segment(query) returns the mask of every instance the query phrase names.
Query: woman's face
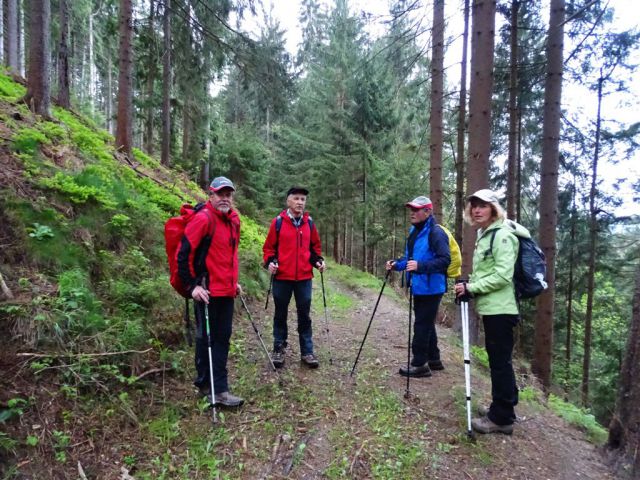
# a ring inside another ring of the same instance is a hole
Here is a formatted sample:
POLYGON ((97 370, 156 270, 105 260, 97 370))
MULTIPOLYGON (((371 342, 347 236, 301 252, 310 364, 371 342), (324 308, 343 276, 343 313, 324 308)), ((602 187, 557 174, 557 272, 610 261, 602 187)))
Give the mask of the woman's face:
POLYGON ((492 223, 493 217, 492 212, 491 205, 488 203, 480 201, 473 201, 471 205, 471 215, 474 225, 484 228, 488 227, 492 223))

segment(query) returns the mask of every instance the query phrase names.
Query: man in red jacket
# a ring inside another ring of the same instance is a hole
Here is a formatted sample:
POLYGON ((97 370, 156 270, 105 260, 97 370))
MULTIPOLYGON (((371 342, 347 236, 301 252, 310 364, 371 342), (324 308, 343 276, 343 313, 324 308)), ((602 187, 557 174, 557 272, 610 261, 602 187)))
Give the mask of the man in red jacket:
POLYGON ((286 196, 287 209, 282 211, 272 222, 263 247, 263 255, 264 265, 273 276, 273 285, 272 289, 275 308, 273 331, 274 347, 272 358, 274 364, 278 369, 284 365, 288 331, 287 326, 288 307, 293 293, 296 303, 301 361, 311 368, 317 368, 319 363, 313 349, 311 318, 309 314, 311 305, 313 266, 323 273, 325 266, 324 260, 321 254, 321 241, 316 227, 305 209, 308 190, 301 187, 291 187, 286 196))
POLYGON ((217 177, 211 182, 209 200, 187 225, 177 256, 179 275, 184 284, 190 286, 191 295, 195 301, 196 333, 195 363, 197 376, 194 382, 203 395, 210 396, 210 378, 207 340, 204 307, 208 309, 212 356, 215 399, 211 399, 215 404, 230 407, 239 407, 245 401, 229 392, 227 377, 227 364, 234 306, 234 298, 241 290, 238 280, 238 247, 240 232, 240 219, 233 207, 235 187, 227 177, 217 177))

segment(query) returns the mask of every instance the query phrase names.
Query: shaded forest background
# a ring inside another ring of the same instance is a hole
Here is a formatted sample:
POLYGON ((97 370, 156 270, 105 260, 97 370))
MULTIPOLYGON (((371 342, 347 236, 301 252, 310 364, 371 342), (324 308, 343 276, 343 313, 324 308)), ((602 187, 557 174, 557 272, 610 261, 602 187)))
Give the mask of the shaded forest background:
MULTIPOLYGON (((617 163, 636 154, 639 124, 618 119, 618 102, 636 101, 626 93, 637 67, 630 61, 637 53, 638 31, 616 31, 611 8, 604 1, 484 1, 446 2, 447 13, 464 19, 471 48, 464 41, 463 64, 447 61, 454 38, 448 33, 444 2, 394 1, 379 26, 383 32, 374 36, 366 26, 375 20, 341 0, 329 4, 303 0, 297 13, 303 38, 295 55, 286 50, 283 29, 262 4, 250 1, 142 0, 2 0, 2 61, 14 78, 26 77, 25 102, 46 119, 53 104, 74 109, 115 135, 115 146, 134 163, 139 152, 159 157, 163 165, 184 174, 204 188, 213 176, 227 175, 238 185, 238 210, 264 225, 282 208, 284 191, 294 183, 310 188, 309 207, 323 237, 324 250, 337 262, 379 275, 384 261, 402 251, 407 222, 403 202, 423 193, 433 198, 439 220, 452 229, 465 249, 467 275, 473 236, 461 223, 461 198, 478 188, 489 187, 505 193, 509 215, 530 229, 547 254, 553 285, 538 302, 523 303, 517 350, 520 358, 530 360, 544 387, 589 410, 603 425, 615 420, 617 388, 625 359, 638 335, 630 314, 640 253, 639 216, 625 214, 617 190, 602 188, 602 165, 610 176, 617 163), (594 109, 566 105, 559 96, 562 88, 584 91, 584 106, 597 105, 593 118, 584 114, 594 109), (242 17, 257 16, 260 34, 242 32, 242 17)), ((640 181, 621 171, 616 186, 629 185, 640 195, 640 181)))

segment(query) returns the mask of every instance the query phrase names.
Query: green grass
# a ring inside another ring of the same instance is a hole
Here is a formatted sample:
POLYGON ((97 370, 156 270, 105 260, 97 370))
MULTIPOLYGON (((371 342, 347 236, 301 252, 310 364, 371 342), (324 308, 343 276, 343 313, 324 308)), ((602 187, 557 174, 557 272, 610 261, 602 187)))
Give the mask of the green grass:
POLYGON ((589 440, 595 444, 602 445, 607 439, 608 434, 607 430, 600 425, 589 411, 578 407, 561 399, 561 398, 550 393, 548 404, 551 410, 570 423, 580 428, 585 431, 589 440))

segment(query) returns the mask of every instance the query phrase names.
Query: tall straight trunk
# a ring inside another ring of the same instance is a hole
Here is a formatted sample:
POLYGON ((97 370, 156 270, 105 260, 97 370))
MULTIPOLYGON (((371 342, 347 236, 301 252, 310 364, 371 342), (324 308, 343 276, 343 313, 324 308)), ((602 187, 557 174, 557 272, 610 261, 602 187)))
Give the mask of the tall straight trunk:
POLYGON ((627 336, 626 352, 622 364, 615 411, 609 429, 609 436, 608 443, 610 447, 619 449, 628 456, 631 466, 629 478, 640 478, 640 427, 640 383, 638 379, 640 375, 640 266, 638 266, 635 275, 635 289, 633 299, 630 327, 627 336))
MULTIPOLYGON (((471 74, 469 108, 469 129, 467 175, 468 194, 488 186, 488 179, 490 144, 491 100, 493 81, 495 18, 496 4, 495 0, 473 0, 472 9, 471 74)), ((472 257, 475 244, 476 234, 472 226, 466 225, 463 231, 463 252, 462 267, 463 277, 468 277, 472 269, 472 257)), ((470 311, 469 317, 470 325, 470 341, 476 345, 479 335, 479 324, 477 316, 470 311)))
POLYGON ((517 137, 517 149, 516 172, 516 221, 521 224, 522 188, 522 118, 522 114, 520 106, 518 106, 517 115, 518 124, 517 137))
POLYGON ((96 83, 95 63, 94 46, 94 31, 93 12, 90 12, 89 17, 89 29, 88 33, 89 37, 89 55, 88 53, 89 79, 88 92, 90 109, 93 113, 95 107, 96 83))
POLYGON ((0 64, 3 64, 5 56, 4 53, 4 36, 5 32, 4 23, 4 1, 0 0, 0 64))
POLYGON ((567 387, 564 393, 568 393, 568 388, 570 376, 571 357, 572 351, 571 345, 572 341, 573 305, 574 266, 574 247, 576 239, 576 209, 575 202, 576 192, 575 175, 572 190, 572 200, 571 223, 570 231, 568 269, 569 267, 566 300, 566 312, 567 320, 565 344, 565 379, 567 387))
POLYGON ((7 0, 6 19, 6 64, 10 71, 17 73, 19 72, 18 59, 18 9, 17 4, 18 0, 7 0))
POLYGON ((433 211, 437 219, 442 219, 442 163, 443 141, 443 99, 444 77, 444 0, 434 0, 433 11, 432 42, 432 60, 431 64, 432 76, 431 84, 430 143, 430 198, 433 204, 433 211))
POLYGON ((464 24, 461 69, 460 86, 460 94, 458 112, 457 141, 456 185, 455 237, 456 241, 460 245, 462 244, 463 230, 464 190, 465 176, 465 135, 466 113, 466 101, 467 91, 466 87, 467 79, 467 54, 468 40, 469 18, 469 0, 464 0, 464 24))
POLYGON ((24 101, 29 104, 33 112, 49 118, 50 94, 50 0, 31 0, 30 7, 31 7, 29 29, 30 40, 29 63, 29 70, 27 91, 24 101))
POLYGON ((362 270, 367 273, 367 257, 368 253, 367 238, 368 219, 367 196, 367 179, 366 158, 363 154, 363 184, 362 195, 363 213, 362 236, 362 270))
POLYGON ((111 55, 110 51, 108 51, 107 56, 107 75, 106 86, 105 113, 107 125, 107 129, 110 134, 113 134, 113 78, 113 69, 111 55))
POLYGON ((515 218, 516 207, 518 191, 516 186, 517 166, 517 134, 518 118, 517 103, 518 81, 517 75, 518 67, 518 20, 519 0, 512 0, 511 8, 510 37, 510 73, 509 96, 509 122, 508 145, 507 188, 507 216, 511 219, 515 218))
POLYGON ((550 388, 553 345, 553 329, 555 294, 556 227, 557 223, 558 195, 559 143, 560 134, 562 78, 563 72, 563 29, 565 14, 565 0, 551 0, 549 27, 546 51, 547 62, 545 84, 541 172, 540 210, 540 246, 546 258, 548 288, 538 297, 534 339, 534 352, 532 364, 532 370, 540 379, 545 389, 550 388))
POLYGON ((171 0, 164 0, 163 25, 164 41, 163 64, 163 81, 162 104, 162 130, 161 153, 161 163, 166 166, 170 166, 171 117, 170 97, 171 83, 171 24, 170 20, 171 0))
POLYGON ((21 76, 25 77, 26 54, 25 47, 25 34, 24 11, 24 5, 22 0, 18 0, 17 6, 18 18, 18 70, 21 76))
POLYGON ((355 233, 354 219, 353 210, 351 210, 350 215, 350 226, 349 249, 349 266, 353 268, 354 260, 354 231, 355 233))
POLYGON ((150 10, 149 17, 149 24, 148 33, 151 44, 150 49, 149 60, 147 68, 146 97, 146 115, 144 141, 144 149, 149 155, 153 155, 153 117, 154 119, 153 97, 156 69, 156 53, 155 30, 154 26, 155 20, 155 0, 150 0, 149 5, 150 10))
POLYGON ((589 392, 591 345, 592 329, 593 307, 595 288, 595 264, 597 237, 597 211, 595 203, 597 192, 597 167, 599 158, 601 127, 602 86, 603 82, 602 71, 598 83, 598 96, 596 126, 595 144, 590 193, 589 198, 590 225, 589 234, 589 253, 587 283, 587 301, 585 319, 584 347, 583 364, 581 388, 581 398, 583 406, 588 406, 589 402, 589 392))
POLYGON ((132 149, 133 123, 132 100, 133 78, 132 73, 133 59, 132 36, 133 38, 132 0, 120 0, 119 25, 120 44, 119 51, 118 107, 117 112, 116 134, 115 139, 117 148, 130 157, 132 156, 132 149))
POLYGON ((58 53, 58 102, 61 107, 70 108, 70 96, 69 73, 68 38, 69 23, 68 0, 59 0, 60 39, 58 53))

